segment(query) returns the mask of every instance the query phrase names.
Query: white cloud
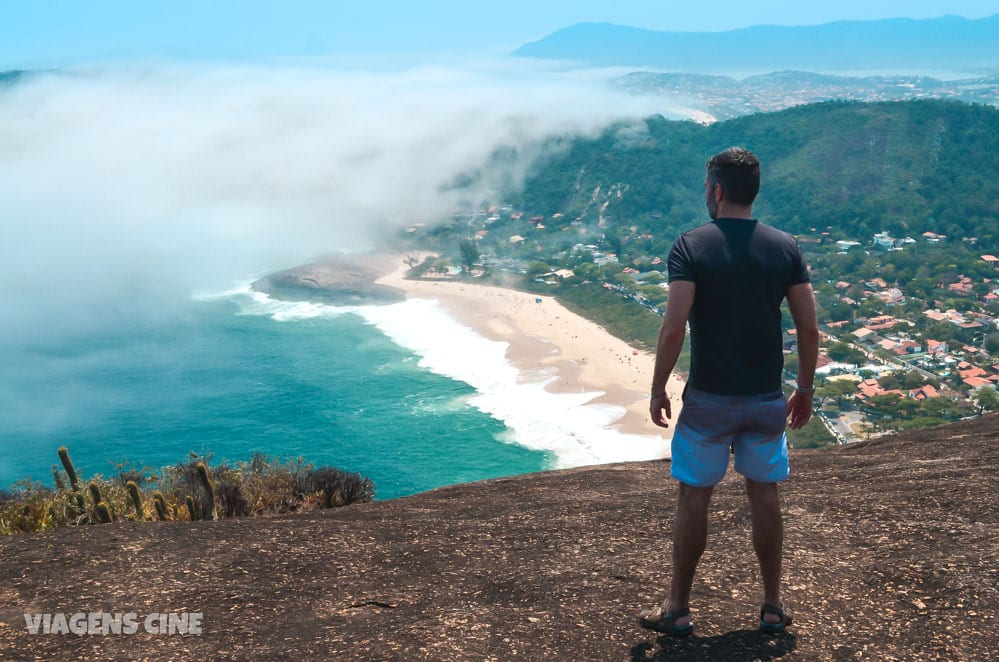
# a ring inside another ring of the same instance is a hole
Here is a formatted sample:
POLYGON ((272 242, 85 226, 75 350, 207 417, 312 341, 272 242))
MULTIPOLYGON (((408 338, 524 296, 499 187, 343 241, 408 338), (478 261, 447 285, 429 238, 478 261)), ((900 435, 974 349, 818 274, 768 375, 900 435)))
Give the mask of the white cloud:
POLYGON ((455 66, 444 64, 370 70, 290 63, 254 66, 154 65, 79 70, 37 75, 0 91, 0 298, 26 329, 58 316, 83 319, 96 306, 129 308, 138 300, 168 301, 197 289, 223 287, 236 278, 291 265, 334 250, 356 250, 372 246, 378 235, 406 223, 439 219, 454 211, 463 194, 476 202, 507 176, 519 182, 546 137, 558 134, 589 134, 614 120, 666 111, 663 99, 631 97, 602 84, 606 74, 557 71, 524 61, 455 66), (478 167, 500 146, 516 147, 520 156, 505 173, 486 173, 477 192, 446 190, 445 184, 478 167))

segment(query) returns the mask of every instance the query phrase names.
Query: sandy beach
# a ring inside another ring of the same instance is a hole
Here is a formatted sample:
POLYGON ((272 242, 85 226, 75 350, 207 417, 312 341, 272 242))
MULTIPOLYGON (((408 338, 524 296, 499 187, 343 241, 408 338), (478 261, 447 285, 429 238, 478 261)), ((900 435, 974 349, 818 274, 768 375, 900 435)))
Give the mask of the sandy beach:
MULTIPOLYGON (((508 343, 507 357, 526 379, 541 379, 539 373, 558 376, 545 388, 554 392, 603 392, 587 404, 608 404, 623 407, 626 413, 612 425, 621 433, 663 437, 663 455, 668 454, 668 441, 672 429, 657 428, 648 419, 648 396, 654 361, 653 354, 634 349, 596 324, 568 310, 552 298, 488 285, 442 280, 409 280, 404 278, 406 267, 400 263, 399 268, 377 282, 404 290, 408 298, 435 299, 456 319, 489 339, 508 343)), ((679 412, 683 382, 675 375, 670 378, 668 389, 674 415, 679 412)))

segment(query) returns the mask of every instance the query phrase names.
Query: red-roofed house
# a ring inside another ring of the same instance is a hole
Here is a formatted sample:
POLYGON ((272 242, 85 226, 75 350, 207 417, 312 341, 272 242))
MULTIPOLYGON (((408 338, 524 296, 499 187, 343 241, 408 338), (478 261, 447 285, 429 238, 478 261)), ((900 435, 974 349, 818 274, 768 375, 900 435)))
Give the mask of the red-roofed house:
POLYGON ((962 379, 963 382, 968 385, 973 389, 977 389, 981 388, 985 386, 990 386, 994 383, 987 379, 980 377, 974 376, 962 379))
POLYGON ((877 331, 890 329, 899 324, 900 321, 889 315, 880 316, 871 318, 863 327, 872 331, 877 331))
POLYGON ((928 384, 909 392, 909 396, 917 400, 925 400, 938 397, 941 397, 937 389, 930 384, 928 384))
POLYGON ((968 378, 983 377, 987 376, 988 374, 985 370, 966 361, 960 361, 956 367, 961 378, 966 381, 968 378))
POLYGON ((974 284, 972 280, 965 276, 960 276, 959 281, 948 285, 948 290, 961 294, 966 295, 973 293, 974 284))
POLYGON ((885 391, 875 379, 867 379, 857 384, 858 390, 857 399, 864 401, 876 395, 883 394, 885 391))
POLYGON ((917 353, 922 350, 922 346, 918 342, 911 340, 906 340, 902 342, 892 350, 895 354, 901 356, 906 354, 917 353))

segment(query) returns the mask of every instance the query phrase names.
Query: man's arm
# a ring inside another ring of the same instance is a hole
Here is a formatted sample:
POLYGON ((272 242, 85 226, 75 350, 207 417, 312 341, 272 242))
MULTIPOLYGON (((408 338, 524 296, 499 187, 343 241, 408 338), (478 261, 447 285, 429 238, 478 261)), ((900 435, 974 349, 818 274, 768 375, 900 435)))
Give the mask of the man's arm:
POLYGON ((671 409, 666 387, 669 376, 675 366, 685 338, 687 320, 694 301, 695 285, 692 281, 675 280, 669 286, 669 294, 666 310, 658 338, 656 356, 651 390, 650 415, 653 424, 662 427, 669 427, 665 420, 671 418, 671 409))
MULTIPOLYGON (((798 359, 798 369, 797 382, 799 387, 807 391, 814 388, 814 377, 818 354, 819 336, 814 295, 811 283, 802 283, 788 288, 787 301, 796 328, 798 359)), ((812 414, 813 392, 803 393, 797 389, 790 397, 788 401, 789 426, 793 429, 799 429, 807 424, 812 414)))

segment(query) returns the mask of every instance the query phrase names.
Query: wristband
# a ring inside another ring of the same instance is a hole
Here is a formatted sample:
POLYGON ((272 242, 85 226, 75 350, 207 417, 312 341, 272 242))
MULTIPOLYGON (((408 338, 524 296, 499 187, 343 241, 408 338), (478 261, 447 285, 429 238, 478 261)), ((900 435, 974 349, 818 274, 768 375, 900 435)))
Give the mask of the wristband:
POLYGON ((665 399, 668 397, 667 396, 664 392, 663 394, 656 395, 652 395, 649 397, 653 400, 661 399, 665 399))
POLYGON ((806 388, 796 384, 795 389, 796 392, 805 395, 812 395, 816 392, 816 387, 814 386, 806 388))

